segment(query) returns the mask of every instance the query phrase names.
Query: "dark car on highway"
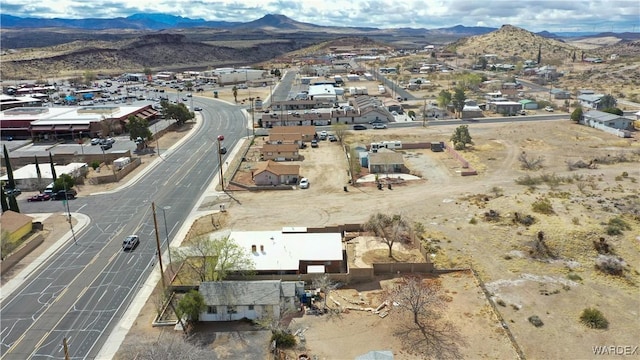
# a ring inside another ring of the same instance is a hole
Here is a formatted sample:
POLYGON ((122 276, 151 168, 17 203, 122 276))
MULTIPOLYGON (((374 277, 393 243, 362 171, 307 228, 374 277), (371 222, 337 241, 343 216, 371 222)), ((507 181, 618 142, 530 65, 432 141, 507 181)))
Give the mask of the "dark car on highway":
POLYGON ((58 200, 66 200, 75 199, 77 193, 74 189, 71 189, 67 190, 61 190, 55 193, 53 197, 53 199, 58 200))

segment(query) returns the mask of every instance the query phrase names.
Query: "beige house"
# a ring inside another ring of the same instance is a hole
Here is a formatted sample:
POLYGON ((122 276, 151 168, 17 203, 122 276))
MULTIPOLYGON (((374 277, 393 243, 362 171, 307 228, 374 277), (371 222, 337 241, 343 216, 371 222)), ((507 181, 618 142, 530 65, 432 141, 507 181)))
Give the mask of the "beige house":
POLYGON ((273 185, 290 184, 294 185, 298 183, 300 165, 294 165, 280 164, 269 159, 268 161, 259 163, 257 168, 253 173, 253 178, 255 185, 262 186, 273 185))
POLYGON ((302 141, 309 142, 315 138, 316 134, 316 130, 315 126, 311 125, 304 125, 302 126, 275 126, 269 130, 269 134, 270 138, 275 134, 301 134, 302 141))
POLYGON ((282 161, 299 160, 299 146, 295 144, 264 144, 260 152, 261 156, 261 160, 265 161, 267 160, 282 161))
POLYGON ((0 219, 0 226, 3 232, 7 232, 8 240, 13 242, 18 240, 30 233, 32 229, 33 218, 29 216, 9 210, 1 214, 0 219))
POLYGON ((385 148, 377 150, 379 151, 369 153, 368 166, 369 172, 373 174, 382 174, 403 173, 407 171, 407 169, 404 163, 403 155, 392 150, 384 149, 385 148))
POLYGON ((302 134, 298 133, 270 133, 268 142, 271 144, 300 144, 302 141, 302 134))

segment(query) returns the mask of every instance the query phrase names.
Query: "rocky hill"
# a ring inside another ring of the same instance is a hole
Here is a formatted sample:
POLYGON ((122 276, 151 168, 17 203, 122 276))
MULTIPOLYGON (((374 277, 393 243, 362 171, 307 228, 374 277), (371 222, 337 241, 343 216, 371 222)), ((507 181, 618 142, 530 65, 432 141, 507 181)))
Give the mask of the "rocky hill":
POLYGON ((578 51, 578 57, 581 55, 578 49, 560 40, 543 37, 523 29, 510 25, 503 25, 501 28, 488 34, 473 36, 461 39, 451 44, 448 49, 464 55, 469 55, 496 54, 500 59, 513 62, 529 59, 536 60, 540 48, 541 56, 547 64, 551 60, 559 60, 561 61, 572 58, 574 52, 578 51))
POLYGON ((306 44, 287 39, 275 40, 265 43, 253 43, 235 47, 218 46, 190 40, 179 34, 156 34, 118 41, 78 41, 46 48, 24 49, 4 54, 0 74, 3 79, 14 79, 18 78, 35 79, 43 77, 51 77, 79 75, 86 71, 111 74, 125 72, 142 72, 144 68, 171 70, 189 69, 194 70, 212 67, 247 65, 269 60, 291 51, 304 47, 306 44))

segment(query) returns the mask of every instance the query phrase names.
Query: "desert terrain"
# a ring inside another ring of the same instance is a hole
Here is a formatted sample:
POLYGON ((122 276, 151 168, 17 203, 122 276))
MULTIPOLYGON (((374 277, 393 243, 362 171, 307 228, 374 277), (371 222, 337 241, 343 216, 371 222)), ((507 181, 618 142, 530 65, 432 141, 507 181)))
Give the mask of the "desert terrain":
MULTIPOLYGON (((566 120, 526 123, 515 120, 502 124, 471 123, 469 129, 475 143, 462 154, 480 174, 462 178, 460 164, 447 154, 421 150, 403 150, 407 163, 422 179, 395 184, 392 190, 379 190, 367 184, 342 190, 347 181, 345 156, 338 143, 321 142, 319 148, 302 149, 301 174, 310 179, 311 187, 305 190, 249 192, 236 190, 223 194, 210 194, 213 200, 198 210, 211 210, 224 203, 227 209, 224 222, 230 230, 261 230, 292 226, 316 227, 365 221, 369 215, 378 211, 406 216, 424 228, 422 245, 427 247, 438 269, 473 268, 485 286, 497 313, 492 312, 490 304, 469 273, 441 275, 443 290, 453 298, 445 316, 455 324, 461 336, 458 348, 464 358, 513 358, 516 350, 509 342, 505 327, 512 333, 517 345, 528 358, 593 358, 592 345, 633 344, 640 335, 639 308, 640 223, 638 219, 639 210, 640 144, 634 139, 620 139, 566 120), (598 253, 592 244, 603 236, 613 249, 613 254, 625 260, 624 272, 619 276, 605 274, 594 267, 598 253), (579 322, 580 311, 588 307, 600 308, 611 324, 606 331, 590 329, 579 322), (607 223, 616 216, 630 226, 619 235, 606 235, 607 223), (535 239, 542 230, 552 254, 542 257, 535 254, 535 239), (537 170, 523 170, 519 157, 524 151, 529 158, 542 158, 542 167, 537 170), (568 164, 587 163, 599 158, 596 167, 570 169, 568 164), (545 324, 536 328, 527 319, 536 314, 545 324), (255 213, 270 213, 269 222, 255 221, 255 213), (539 213, 538 203, 550 203, 552 212, 539 213), (515 220, 531 215, 533 223, 525 225, 515 220), (280 210, 272 211, 275 203, 280 210)), ((401 322, 395 315, 382 319, 370 313, 350 311, 337 319, 311 316, 295 317, 291 326, 304 329, 305 342, 294 350, 295 354, 317 355, 321 359, 332 359, 376 349, 391 349, 399 359, 415 357, 394 334, 394 327, 401 322)), ((374 130, 347 133, 345 143, 365 143, 386 139, 400 139, 404 142, 421 141, 447 141, 456 126, 428 126, 424 128, 374 130)), ((369 284, 345 284, 339 289, 347 299, 357 293, 370 298, 373 306, 378 304, 386 278, 369 284)), ((148 333, 153 342, 160 330, 150 327, 154 306, 150 304, 131 331, 148 333)), ((249 170, 250 166, 240 166, 240 174, 249 170)), ((399 253, 411 250, 397 247, 399 253)))

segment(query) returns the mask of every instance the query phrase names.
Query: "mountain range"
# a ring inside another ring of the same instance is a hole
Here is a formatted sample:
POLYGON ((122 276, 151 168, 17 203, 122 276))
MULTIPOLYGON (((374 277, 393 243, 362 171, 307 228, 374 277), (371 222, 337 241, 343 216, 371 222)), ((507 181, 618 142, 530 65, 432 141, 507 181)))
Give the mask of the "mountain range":
MULTIPOLYGON (((321 32, 325 31, 350 32, 356 34, 365 34, 378 33, 382 31, 392 31, 401 35, 412 35, 421 34, 425 36, 434 35, 451 35, 458 37, 481 35, 497 30, 497 28, 489 27, 470 27, 459 25, 443 28, 430 29, 418 28, 404 28, 384 29, 368 27, 347 27, 323 26, 296 21, 283 15, 275 14, 268 14, 259 19, 247 22, 209 21, 202 19, 194 19, 162 13, 138 13, 127 17, 105 18, 68 19, 60 18, 26 18, 14 16, 7 14, 0 14, 0 22, 4 29, 31 28, 62 28, 92 30, 138 30, 155 31, 177 29, 210 28, 231 30, 246 29, 272 31, 270 32, 291 31, 321 32)), ((601 36, 597 33, 574 32, 552 33, 542 30, 538 35, 549 38, 601 36)), ((615 35, 625 40, 635 40, 640 38, 640 33, 623 33, 615 35)))

